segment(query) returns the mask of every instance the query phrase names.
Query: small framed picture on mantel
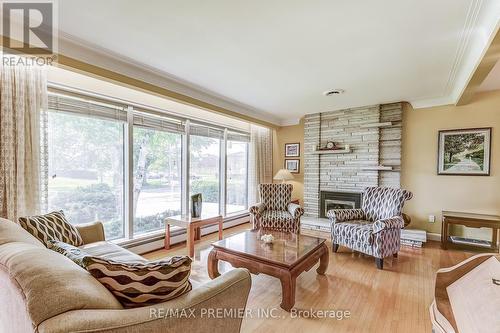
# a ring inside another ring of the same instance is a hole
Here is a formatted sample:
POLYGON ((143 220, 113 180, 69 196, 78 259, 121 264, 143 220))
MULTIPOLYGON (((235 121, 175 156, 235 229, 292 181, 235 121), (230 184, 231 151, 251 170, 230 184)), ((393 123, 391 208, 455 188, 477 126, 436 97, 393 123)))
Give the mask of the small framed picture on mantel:
POLYGON ((286 143, 285 146, 285 157, 299 157, 300 155, 300 143, 286 143))
POLYGON ((465 129, 443 130, 439 131, 438 140, 438 175, 471 175, 490 176, 491 140, 491 127, 486 128, 471 128, 465 129))

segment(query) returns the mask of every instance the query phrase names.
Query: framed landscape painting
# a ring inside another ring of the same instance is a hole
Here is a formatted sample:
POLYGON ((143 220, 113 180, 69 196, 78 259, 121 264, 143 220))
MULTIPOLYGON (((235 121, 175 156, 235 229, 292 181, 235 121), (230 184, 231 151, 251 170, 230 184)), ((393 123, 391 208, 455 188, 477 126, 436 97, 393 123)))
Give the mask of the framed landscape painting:
POLYGON ((483 175, 488 176, 490 172, 491 142, 491 128, 474 128, 471 129, 443 130, 439 131, 438 140, 439 145, 438 152, 438 175, 483 175))

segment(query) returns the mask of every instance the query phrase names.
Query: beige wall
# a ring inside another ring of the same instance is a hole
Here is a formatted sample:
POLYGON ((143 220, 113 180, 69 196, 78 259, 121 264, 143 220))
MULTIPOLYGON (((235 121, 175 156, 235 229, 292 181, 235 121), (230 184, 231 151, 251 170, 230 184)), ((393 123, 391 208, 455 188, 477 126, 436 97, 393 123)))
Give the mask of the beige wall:
MULTIPOLYGON (((500 91, 489 92, 477 94, 470 104, 458 107, 454 106, 445 106, 414 110, 408 104, 404 113, 402 175, 402 186, 414 192, 414 198, 405 205, 405 210, 412 218, 412 227, 425 229, 431 232, 440 233, 441 223, 441 210, 452 210, 496 214, 500 214, 500 91), (493 127, 492 134, 491 176, 438 176, 436 171, 438 130, 443 129, 470 128, 476 127, 493 127), (427 218, 431 214, 436 216, 436 223, 428 223, 427 218)), ((482 235, 489 235, 483 231, 482 235)))
POLYGON ((304 124, 302 118, 300 124, 292 126, 287 126, 279 128, 274 131, 273 146, 273 175, 277 173, 279 169, 284 168, 285 152, 285 143, 300 143, 300 174, 294 174, 295 180, 288 182, 293 185, 294 189, 292 195, 292 199, 299 199, 302 204, 303 198, 304 168, 303 162, 304 160, 304 124))
MULTIPOLYGON (((440 233, 441 210, 454 210, 496 214, 500 214, 500 91, 489 92, 477 94, 470 104, 458 107, 454 106, 445 106, 413 110, 410 105, 405 105, 404 116, 402 170, 402 186, 414 192, 414 198, 406 204, 405 210, 412 218, 411 227, 424 229, 434 233, 440 233), (437 142, 438 130, 443 129, 468 128, 466 127, 493 127, 492 134, 492 145, 491 176, 438 176, 436 171, 437 155, 437 142), (436 215, 436 223, 427 223, 428 215, 436 215)), ((275 172, 283 166, 284 156, 284 144, 288 142, 301 142, 301 174, 297 176, 294 182, 294 198, 303 199, 303 143, 304 127, 302 121, 299 125, 283 127, 275 131, 274 168, 275 172)), ((489 233, 479 232, 481 236, 489 236, 489 233)))

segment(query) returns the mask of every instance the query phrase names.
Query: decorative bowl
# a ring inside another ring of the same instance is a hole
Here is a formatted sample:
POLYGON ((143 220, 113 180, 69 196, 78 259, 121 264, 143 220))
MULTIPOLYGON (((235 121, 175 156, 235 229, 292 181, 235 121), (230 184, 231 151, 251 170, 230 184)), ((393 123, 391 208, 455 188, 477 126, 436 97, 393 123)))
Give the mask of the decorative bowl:
POLYGON ((261 236, 261 241, 262 241, 267 244, 269 244, 273 243, 274 239, 273 235, 269 234, 266 234, 261 236))

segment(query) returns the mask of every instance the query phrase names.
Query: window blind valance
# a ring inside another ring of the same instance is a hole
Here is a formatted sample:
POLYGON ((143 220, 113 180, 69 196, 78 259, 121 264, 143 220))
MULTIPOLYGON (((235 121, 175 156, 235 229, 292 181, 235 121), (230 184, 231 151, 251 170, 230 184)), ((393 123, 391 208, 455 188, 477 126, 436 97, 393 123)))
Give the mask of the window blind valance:
POLYGON ((48 99, 48 106, 49 110, 59 112, 65 112, 89 116, 123 121, 127 121, 127 113, 124 106, 122 107, 115 105, 102 103, 90 100, 81 99, 57 94, 49 94, 48 99))
POLYGON ((148 128, 170 132, 185 134, 185 124, 180 120, 170 118, 161 116, 152 115, 145 112, 134 112, 133 119, 133 125, 141 127, 148 128))
POLYGON ((227 136, 227 140, 230 141, 249 142, 250 142, 250 134, 234 132, 228 131, 227 136))
POLYGON ((189 134, 194 135, 207 137, 219 139, 223 139, 224 135, 224 131, 220 129, 213 128, 201 125, 191 123, 189 127, 189 134))

